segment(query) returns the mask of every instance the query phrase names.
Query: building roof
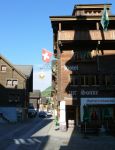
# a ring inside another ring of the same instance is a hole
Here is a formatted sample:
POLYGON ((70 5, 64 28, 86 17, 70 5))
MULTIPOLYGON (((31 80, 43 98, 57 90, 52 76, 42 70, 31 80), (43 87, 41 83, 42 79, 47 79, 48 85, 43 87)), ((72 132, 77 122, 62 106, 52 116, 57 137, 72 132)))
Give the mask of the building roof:
POLYGON ((33 66, 31 65, 14 65, 17 70, 18 70, 25 75, 27 76, 25 77, 29 77, 30 76, 33 69, 33 66))
POLYGON ((73 7, 77 8, 81 8, 79 9, 88 8, 102 8, 103 10, 105 4, 107 8, 110 8, 112 4, 110 3, 102 4, 104 3, 100 4, 78 4, 73 7))
MULTIPOLYGON (((76 6, 75 4, 72 15, 75 15, 76 12, 82 10, 95 10, 96 11, 97 10, 101 10, 102 13, 103 10, 105 5, 107 9, 110 10, 112 4, 77 4, 76 6)), ((101 13, 100 15, 102 15, 101 13)))
POLYGON ((30 98, 34 99, 42 97, 41 96, 41 91, 39 90, 35 90, 32 92, 30 92, 30 98))
MULTIPOLYGON (((102 13, 100 13, 100 15, 91 15, 93 14, 89 15, 84 15, 86 16, 82 15, 77 15, 76 17, 75 12, 78 11, 82 10, 87 9, 85 10, 89 9, 93 10, 93 9, 97 10, 96 9, 102 10, 100 11, 102 12, 105 4, 82 4, 78 5, 75 5, 73 11, 72 15, 68 16, 50 16, 50 20, 51 20, 52 27, 57 29, 59 25, 58 24, 58 23, 63 22, 71 22, 75 21, 73 22, 87 20, 100 21, 102 13)), ((115 21, 115 15, 114 15, 110 13, 109 16, 110 21, 115 21)), ((112 4, 106 4, 107 9, 110 10, 112 4)))
POLYGON ((44 97, 41 97, 41 103, 43 104, 47 104, 48 102, 48 98, 44 97))
POLYGON ((12 68, 19 74, 25 78, 26 80, 26 78, 25 74, 24 74, 15 67, 15 65, 14 65, 10 62, 3 56, 0 54, 0 58, 1 58, 12 68))
MULTIPOLYGON (((77 16, 50 16, 50 19, 52 23, 54 22, 67 21, 74 21, 79 20, 77 21, 82 20, 100 20, 100 16, 85 16, 85 19, 84 16, 79 16, 81 17, 77 16)), ((115 15, 111 15, 109 16, 110 20, 115 20, 115 15)))

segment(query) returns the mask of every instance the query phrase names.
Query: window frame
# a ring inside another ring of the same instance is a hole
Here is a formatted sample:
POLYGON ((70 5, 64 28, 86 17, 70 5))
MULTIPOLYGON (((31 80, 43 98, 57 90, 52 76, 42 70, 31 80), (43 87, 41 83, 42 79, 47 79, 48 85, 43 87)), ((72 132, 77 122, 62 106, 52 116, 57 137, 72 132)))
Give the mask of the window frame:
POLYGON ((1 72, 6 72, 7 68, 6 65, 1 65, 1 72), (4 68, 5 68, 5 69, 4 70, 4 68))

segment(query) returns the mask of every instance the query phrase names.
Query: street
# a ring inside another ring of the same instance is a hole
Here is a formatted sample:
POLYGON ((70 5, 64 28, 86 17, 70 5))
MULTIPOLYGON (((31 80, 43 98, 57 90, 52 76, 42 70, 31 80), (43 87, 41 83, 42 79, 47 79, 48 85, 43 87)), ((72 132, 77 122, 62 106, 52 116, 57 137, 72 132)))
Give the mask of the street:
POLYGON ((27 120, 27 122, 14 124, 0 124, 0 150, 31 150, 34 146, 34 150, 38 150, 42 142, 43 138, 45 138, 46 135, 51 125, 52 119, 47 119, 49 118, 43 119, 38 118, 40 117, 35 117, 37 118, 27 120))
POLYGON ((87 135, 87 137, 84 137, 84 135, 80 133, 76 133, 78 132, 72 128, 68 128, 67 132, 63 132, 59 130, 55 130, 55 126, 52 118, 49 118, 41 119, 37 116, 36 118, 29 119, 26 121, 21 123, 11 124, 0 124, 0 150, 48 150, 103 150, 114 150, 115 148, 115 137, 110 135, 101 134, 97 135, 87 135))

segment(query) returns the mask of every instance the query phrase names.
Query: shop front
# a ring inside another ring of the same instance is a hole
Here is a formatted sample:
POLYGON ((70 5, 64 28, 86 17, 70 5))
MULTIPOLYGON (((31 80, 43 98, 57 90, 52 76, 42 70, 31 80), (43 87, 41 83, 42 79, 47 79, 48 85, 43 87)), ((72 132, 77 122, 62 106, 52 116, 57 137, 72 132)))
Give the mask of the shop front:
POLYGON ((88 123, 98 125, 100 127, 105 126, 103 127, 109 128, 109 126, 115 122, 115 98, 105 97, 107 98, 102 97, 104 98, 81 98, 80 112, 80 116, 81 122, 84 122, 84 114, 86 114, 84 107, 85 105, 87 108, 87 121, 88 123))

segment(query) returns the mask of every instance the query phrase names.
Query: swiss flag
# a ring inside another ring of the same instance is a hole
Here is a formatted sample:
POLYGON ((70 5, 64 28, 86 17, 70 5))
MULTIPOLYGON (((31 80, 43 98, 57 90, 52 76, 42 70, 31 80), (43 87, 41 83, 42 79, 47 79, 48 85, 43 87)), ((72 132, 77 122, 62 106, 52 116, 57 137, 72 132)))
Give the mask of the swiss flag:
POLYGON ((45 62, 49 63, 53 54, 47 50, 46 49, 42 49, 42 60, 45 62))

